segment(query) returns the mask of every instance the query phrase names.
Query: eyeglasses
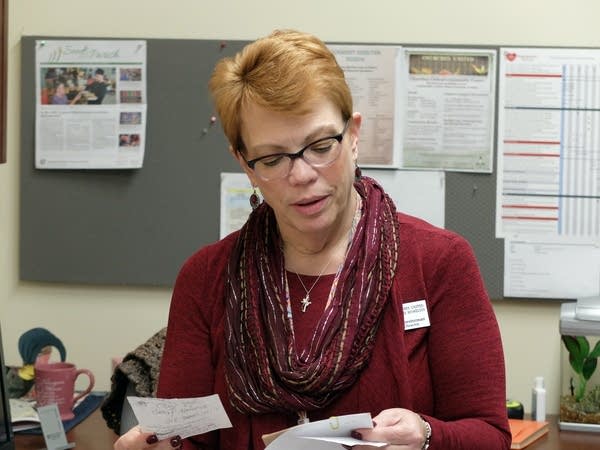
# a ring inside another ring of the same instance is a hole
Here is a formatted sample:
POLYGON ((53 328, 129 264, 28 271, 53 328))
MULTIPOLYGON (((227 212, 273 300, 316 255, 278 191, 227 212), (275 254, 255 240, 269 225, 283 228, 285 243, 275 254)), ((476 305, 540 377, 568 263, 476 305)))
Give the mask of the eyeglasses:
POLYGON ((312 167, 321 168, 331 165, 339 156, 341 152, 341 143, 344 135, 348 127, 350 120, 347 120, 341 133, 336 135, 319 139, 311 143, 294 153, 278 153, 266 155, 249 161, 242 155, 248 167, 254 171, 257 176, 266 181, 284 178, 288 176, 292 168, 295 159, 301 158, 312 167))

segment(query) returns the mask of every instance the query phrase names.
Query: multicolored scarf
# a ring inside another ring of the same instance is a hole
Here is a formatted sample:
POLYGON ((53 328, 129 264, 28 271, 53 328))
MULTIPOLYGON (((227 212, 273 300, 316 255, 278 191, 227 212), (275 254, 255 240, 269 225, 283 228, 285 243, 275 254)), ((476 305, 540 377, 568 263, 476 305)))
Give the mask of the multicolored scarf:
POLYGON ((374 180, 364 177, 354 185, 363 201, 363 209, 347 253, 332 300, 326 308, 315 330, 310 347, 310 354, 300 360, 295 350, 292 326, 288 317, 286 303, 287 284, 284 258, 274 212, 268 205, 263 204, 253 212, 242 229, 228 265, 228 284, 226 328, 227 356, 226 377, 231 405, 243 413, 288 412, 308 411, 323 408, 354 383, 368 363, 396 269, 399 250, 399 227, 393 202, 374 180))

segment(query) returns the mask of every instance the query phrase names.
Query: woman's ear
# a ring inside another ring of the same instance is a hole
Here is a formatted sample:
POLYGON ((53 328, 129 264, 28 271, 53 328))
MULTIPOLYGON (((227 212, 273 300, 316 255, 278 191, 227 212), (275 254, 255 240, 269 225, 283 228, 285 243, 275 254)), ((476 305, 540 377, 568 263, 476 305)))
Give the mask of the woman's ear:
POLYGON ((250 182, 253 187, 257 186, 257 183, 255 182, 254 173, 248 166, 244 158, 240 152, 236 150, 230 145, 228 149, 232 155, 238 162, 241 168, 246 174, 250 182))
POLYGON ((351 121, 349 129, 350 134, 351 138, 351 146, 355 159, 357 158, 358 154, 358 145, 360 133, 360 129, 362 122, 362 115, 358 112, 354 112, 350 120, 351 121))
POLYGON ((245 172, 248 167, 242 154, 237 150, 233 148, 234 147, 230 145, 228 149, 230 153, 238 162, 241 167, 245 172))

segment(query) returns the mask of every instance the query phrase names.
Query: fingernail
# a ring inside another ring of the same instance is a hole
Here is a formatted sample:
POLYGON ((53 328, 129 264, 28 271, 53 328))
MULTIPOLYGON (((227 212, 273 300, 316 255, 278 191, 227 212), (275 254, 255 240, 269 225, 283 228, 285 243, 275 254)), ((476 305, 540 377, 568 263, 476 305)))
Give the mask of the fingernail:
POLYGON ((170 439, 170 443, 173 448, 178 448, 182 444, 180 436, 176 436, 170 439))
POLYGON ((351 436, 355 439, 360 440, 362 440, 362 434, 354 430, 351 432, 351 436))
POLYGON ((146 440, 146 443, 151 445, 157 442, 158 442, 158 438, 156 434, 154 434, 149 436, 148 436, 146 440))

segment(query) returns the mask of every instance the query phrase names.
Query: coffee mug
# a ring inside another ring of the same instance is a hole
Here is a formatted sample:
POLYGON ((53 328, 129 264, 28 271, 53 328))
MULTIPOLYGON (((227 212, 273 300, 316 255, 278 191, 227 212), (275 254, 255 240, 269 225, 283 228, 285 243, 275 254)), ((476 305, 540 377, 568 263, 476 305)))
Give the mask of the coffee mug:
POLYGON ((74 403, 81 398, 89 393, 93 389, 95 381, 94 377, 91 371, 87 369, 77 369, 74 364, 63 362, 55 362, 57 363, 35 364, 35 389, 37 406, 45 406, 51 404, 57 404, 61 420, 69 420, 74 418, 73 407, 74 403), (75 396, 75 384, 77 377, 82 374, 88 375, 89 381, 88 387, 82 392, 75 396))

